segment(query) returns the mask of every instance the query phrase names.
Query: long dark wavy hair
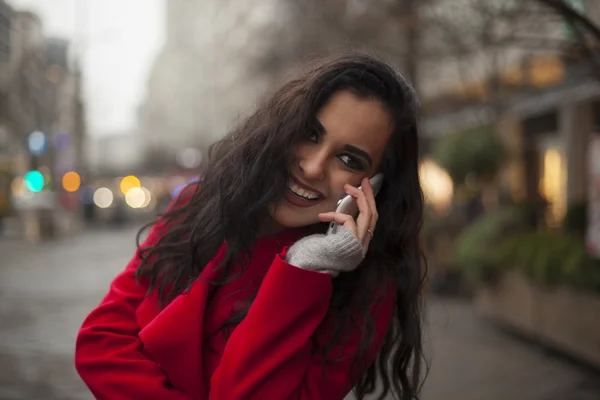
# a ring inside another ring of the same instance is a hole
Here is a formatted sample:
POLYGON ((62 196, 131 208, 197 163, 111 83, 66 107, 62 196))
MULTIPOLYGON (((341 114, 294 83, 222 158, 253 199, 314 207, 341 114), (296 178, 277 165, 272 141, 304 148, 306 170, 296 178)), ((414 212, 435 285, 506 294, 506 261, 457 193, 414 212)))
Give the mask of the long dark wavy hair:
MULTIPOLYGON (((141 230, 137 241, 142 262, 136 276, 148 282, 150 292, 157 290, 163 306, 187 289, 198 277, 225 240, 228 244, 221 268, 220 279, 212 282, 215 287, 226 284, 231 278, 230 270, 236 261, 247 267, 255 242, 261 237, 261 228, 270 217, 269 206, 281 199, 287 189, 289 173, 295 161, 293 154, 294 145, 314 132, 317 112, 336 91, 349 90, 359 97, 376 99, 387 108, 394 121, 394 131, 388 143, 380 167, 386 179, 376 201, 380 217, 368 253, 361 266, 354 271, 336 278, 330 310, 335 313, 337 322, 331 342, 319 350, 324 352, 341 342, 350 325, 358 326, 362 333, 362 341, 354 360, 360 360, 374 338, 374 325, 371 313, 377 299, 374 293, 381 293, 387 283, 395 284, 396 294, 394 318, 378 357, 358 379, 354 392, 359 400, 377 390, 380 399, 391 392, 403 399, 418 399, 421 384, 422 352, 422 289, 425 271, 419 239, 423 209, 423 196, 418 175, 417 99, 411 85, 389 65, 373 57, 362 54, 352 54, 316 62, 297 78, 286 83, 268 98, 256 111, 211 148, 210 161, 201 184, 188 191, 188 201, 172 208, 159 218, 164 232, 155 245, 139 247, 141 230)), ((244 315, 232 317, 236 324, 244 315)))

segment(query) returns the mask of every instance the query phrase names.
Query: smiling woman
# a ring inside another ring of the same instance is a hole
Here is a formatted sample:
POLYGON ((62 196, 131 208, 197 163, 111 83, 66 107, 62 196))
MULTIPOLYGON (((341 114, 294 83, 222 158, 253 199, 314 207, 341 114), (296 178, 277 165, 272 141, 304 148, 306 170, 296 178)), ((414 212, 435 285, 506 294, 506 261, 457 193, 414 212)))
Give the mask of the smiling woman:
POLYGON ((319 214, 333 210, 340 199, 346 195, 344 184, 358 186, 363 178, 372 176, 378 168, 393 129, 392 117, 377 98, 362 96, 348 89, 344 89, 333 94, 315 116, 314 127, 296 147, 293 156, 297 161, 292 167, 289 190, 283 200, 276 205, 273 219, 283 227, 294 227, 310 225, 320 222, 319 214), (294 189, 299 187, 302 192, 294 189))
POLYGON ((123 273, 116 277, 104 301, 86 318, 77 340, 76 367, 97 398, 124 399, 138 398, 220 400, 264 399, 341 400, 354 388, 358 399, 377 390, 386 394, 393 390, 403 399, 419 399, 422 348, 420 291, 423 279, 419 241, 423 203, 418 174, 417 104, 412 88, 392 67, 374 58, 355 54, 318 62, 300 76, 282 86, 256 112, 212 148, 210 162, 202 185, 188 187, 154 226, 123 273), (348 195, 356 200, 358 216, 334 211, 339 200, 348 195), (368 179, 380 172, 384 178, 376 198, 368 179), (330 222, 341 228, 326 233, 330 222))

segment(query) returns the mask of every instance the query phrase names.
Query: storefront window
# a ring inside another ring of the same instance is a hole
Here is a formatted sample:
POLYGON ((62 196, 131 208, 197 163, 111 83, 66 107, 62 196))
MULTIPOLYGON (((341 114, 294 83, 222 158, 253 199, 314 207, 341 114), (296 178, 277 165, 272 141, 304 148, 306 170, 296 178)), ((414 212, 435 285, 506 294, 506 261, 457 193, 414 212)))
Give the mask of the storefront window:
POLYGON ((546 222, 548 226, 554 227, 559 226, 565 215, 566 211, 566 180, 567 176, 565 159, 561 147, 555 144, 545 145, 540 153, 540 175, 539 190, 544 199, 549 203, 546 212, 546 222))
POLYGON ((441 214, 447 213, 450 209, 454 192, 453 183, 447 172, 431 159, 426 159, 421 162, 419 174, 425 197, 425 201, 429 204, 431 204, 436 211, 441 214))

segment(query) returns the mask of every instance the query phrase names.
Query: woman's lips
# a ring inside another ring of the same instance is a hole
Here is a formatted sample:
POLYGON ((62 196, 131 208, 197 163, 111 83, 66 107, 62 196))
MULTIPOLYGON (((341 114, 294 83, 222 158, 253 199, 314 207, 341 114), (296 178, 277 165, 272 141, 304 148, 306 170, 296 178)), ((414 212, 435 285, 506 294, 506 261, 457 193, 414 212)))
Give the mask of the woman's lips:
POLYGON ((311 207, 316 205, 320 203, 324 200, 323 198, 319 198, 315 200, 312 200, 306 199, 295 194, 290 190, 288 189, 286 192, 285 196, 284 196, 287 201, 296 206, 301 207, 311 207))
POLYGON ((322 199, 326 197, 323 193, 316 189, 304 183, 298 179, 293 176, 291 176, 291 181, 300 188, 313 193, 319 197, 319 199, 322 199))
POLYGON ((291 177, 290 181, 290 186, 286 192, 285 199, 292 204, 299 207, 312 207, 322 202, 326 198, 321 192, 298 180, 297 178, 291 177), (314 196, 316 198, 309 198, 314 196), (301 193, 294 193, 299 192, 301 193))

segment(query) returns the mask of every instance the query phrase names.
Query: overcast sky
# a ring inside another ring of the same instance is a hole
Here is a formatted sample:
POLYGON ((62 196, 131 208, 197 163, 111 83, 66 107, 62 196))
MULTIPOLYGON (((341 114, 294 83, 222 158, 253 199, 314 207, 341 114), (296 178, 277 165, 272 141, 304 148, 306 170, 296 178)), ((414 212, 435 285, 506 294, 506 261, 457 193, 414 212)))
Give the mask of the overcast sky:
POLYGON ((143 99, 147 77, 153 60, 163 41, 164 35, 164 0, 7 0, 14 8, 34 11, 42 18, 45 35, 63 37, 72 39, 83 36, 86 40, 83 49, 83 64, 85 79, 85 92, 88 109, 87 113, 90 135, 105 135, 130 131, 136 125, 136 109, 143 99), (82 16, 83 24, 77 24, 78 16, 82 16))

